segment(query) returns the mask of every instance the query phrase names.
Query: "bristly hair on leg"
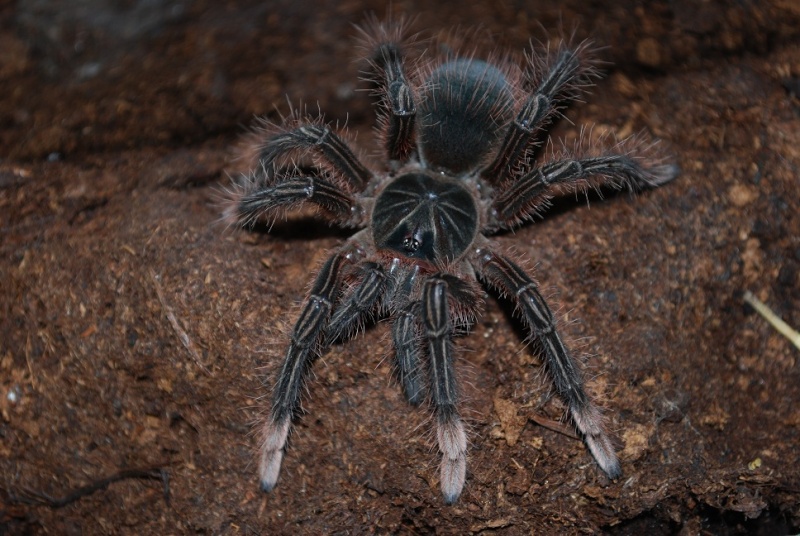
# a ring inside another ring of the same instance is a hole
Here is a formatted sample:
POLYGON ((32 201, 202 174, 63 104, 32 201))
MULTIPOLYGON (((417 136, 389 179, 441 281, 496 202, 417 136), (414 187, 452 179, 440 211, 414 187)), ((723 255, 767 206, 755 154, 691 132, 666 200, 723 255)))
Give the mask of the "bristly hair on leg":
POLYGON ((560 150, 556 151, 549 145, 549 155, 530 167, 529 171, 506 182, 494 199, 492 215, 484 231, 491 232, 502 229, 511 229, 542 215, 542 211, 548 207, 554 197, 568 194, 585 193, 590 187, 602 195, 602 188, 619 190, 627 188, 633 192, 662 185, 674 179, 678 173, 677 165, 672 164, 659 144, 651 141, 643 134, 616 141, 608 149, 604 139, 585 141, 586 131, 582 130, 572 149, 562 142, 560 150))
POLYGON ((290 418, 285 418, 279 422, 274 421, 271 417, 267 417, 263 425, 261 434, 259 466, 259 478, 262 491, 271 491, 276 485, 290 429, 290 418))
POLYGON ((373 14, 363 27, 356 27, 360 34, 360 45, 365 51, 367 67, 362 70, 362 79, 369 83, 369 90, 375 99, 376 121, 375 129, 376 137, 383 148, 390 169, 395 169, 410 159, 415 152, 414 136, 418 97, 415 88, 420 85, 418 63, 423 55, 416 53, 411 54, 416 59, 409 64, 407 58, 410 52, 419 48, 418 36, 408 36, 409 20, 402 18, 396 22, 389 20, 385 23, 378 22, 373 14))
POLYGON ((325 124, 323 112, 318 109, 316 115, 312 115, 308 110, 307 105, 301 101, 296 106, 287 97, 288 114, 283 113, 276 105, 274 113, 278 120, 273 120, 267 117, 257 117, 237 145, 234 160, 237 164, 237 174, 247 175, 259 185, 269 185, 286 169, 290 162, 292 166, 303 165, 314 165, 313 161, 302 158, 302 153, 298 151, 289 152, 270 159, 264 158, 264 152, 270 141, 277 136, 283 135, 304 124, 321 126, 325 124))
POLYGON ((329 223, 358 228, 363 227, 368 208, 354 195, 366 188, 375 177, 350 147, 341 128, 326 123, 321 112, 313 118, 290 105, 289 116, 282 116, 280 124, 266 120, 260 121, 248 137, 243 150, 244 158, 249 161, 251 171, 239 174, 221 193, 224 199, 223 220, 228 223, 251 228, 265 218, 270 226, 277 218, 305 204, 313 205, 329 223))
POLYGON ((621 139, 611 130, 599 131, 593 127, 582 127, 571 148, 566 140, 562 140, 560 149, 550 146, 550 154, 543 164, 560 161, 575 160, 597 161, 597 169, 605 169, 602 164, 605 158, 610 166, 605 171, 575 182, 574 189, 571 184, 564 183, 564 194, 593 188, 601 194, 600 188, 605 187, 618 190, 626 188, 633 192, 661 186, 675 179, 680 171, 662 140, 652 138, 645 130, 621 139))
POLYGON ((552 115, 549 119, 554 122, 564 108, 572 102, 580 102, 582 98, 602 75, 602 67, 606 64, 597 55, 601 48, 596 46, 592 40, 586 39, 576 45, 572 44, 574 37, 562 38, 557 42, 537 43, 531 42, 530 48, 525 54, 527 67, 525 71, 527 90, 548 95, 552 100, 552 115))
POLYGON ((325 176, 342 188, 350 192, 360 191, 372 179, 372 173, 361 163, 362 157, 351 149, 353 145, 346 125, 333 124, 325 120, 324 114, 319 110, 312 116, 303 103, 295 107, 289 102, 289 115, 280 114, 280 123, 264 118, 258 119, 241 145, 239 160, 243 162, 258 186, 269 186, 282 177, 286 177, 286 172, 299 167, 316 169, 319 176, 325 176))
POLYGON ((361 70, 361 80, 375 84, 370 95, 378 97, 384 97, 379 88, 384 84, 384 79, 380 73, 398 54, 403 60, 410 55, 414 58, 410 63, 404 61, 405 66, 408 71, 405 75, 410 76, 415 73, 420 51, 425 45, 428 40, 421 37, 419 33, 411 33, 411 28, 414 24, 416 17, 408 17, 402 16, 395 20, 390 18, 381 21, 373 14, 368 14, 364 24, 353 24, 358 33, 356 46, 362 53, 363 58, 358 61, 366 61, 367 67, 361 70))

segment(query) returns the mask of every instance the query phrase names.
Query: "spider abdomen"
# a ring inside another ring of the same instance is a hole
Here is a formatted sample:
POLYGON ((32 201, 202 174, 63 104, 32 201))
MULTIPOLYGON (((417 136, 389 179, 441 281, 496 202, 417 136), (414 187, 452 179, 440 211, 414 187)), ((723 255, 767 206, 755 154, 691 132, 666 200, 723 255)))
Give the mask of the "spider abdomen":
POLYGON ((444 63, 433 71, 427 80, 421 94, 418 141, 423 158, 429 167, 459 175, 478 168, 513 114, 513 95, 505 75, 498 68, 480 60, 460 59, 444 63))
POLYGON ((434 263, 456 260, 468 248, 476 235, 478 223, 478 211, 473 197, 463 184, 453 179, 435 177, 422 173, 408 173, 395 178, 377 197, 372 216, 372 231, 376 246, 381 249, 389 249, 406 257, 421 259, 434 263))

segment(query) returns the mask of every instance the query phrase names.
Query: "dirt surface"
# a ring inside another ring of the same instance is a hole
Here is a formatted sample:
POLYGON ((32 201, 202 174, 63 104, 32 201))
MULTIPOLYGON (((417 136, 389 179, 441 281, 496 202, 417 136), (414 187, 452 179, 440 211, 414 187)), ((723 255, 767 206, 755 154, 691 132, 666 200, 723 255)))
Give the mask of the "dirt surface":
POLYGON ((388 327, 383 322, 353 340, 335 347, 317 364, 276 490, 268 495, 257 490, 252 429, 286 340, 281 330, 293 320, 314 269, 346 235, 305 217, 277 227, 272 234, 225 230, 216 200, 239 139, 254 115, 287 112, 286 97, 322 107, 330 121, 345 122, 366 152, 373 150, 371 101, 359 88, 353 27, 369 10, 386 11, 378 2, 273 2, 184 1, 157 8, 151 3, 76 2, 72 12, 54 1, 0 2, 0 534, 173 534, 474 533, 785 534, 800 531, 800 352, 742 302, 749 289, 791 325, 800 326, 800 12, 793 0, 754 2, 466 2, 394 1, 392 12, 418 15, 414 28, 430 33, 482 24, 507 48, 520 50, 560 26, 594 38, 610 66, 585 103, 572 108, 559 132, 570 135, 583 123, 622 135, 642 130, 665 141, 683 170, 678 180, 661 189, 634 196, 560 202, 543 220, 496 239, 536 263, 536 276, 561 315, 568 342, 587 359, 592 391, 599 394, 623 463, 624 477, 609 482, 580 441, 540 425, 563 414, 506 304, 488 297, 484 317, 458 346, 471 444, 466 490, 455 506, 442 505, 429 411, 409 408, 391 375, 388 327))

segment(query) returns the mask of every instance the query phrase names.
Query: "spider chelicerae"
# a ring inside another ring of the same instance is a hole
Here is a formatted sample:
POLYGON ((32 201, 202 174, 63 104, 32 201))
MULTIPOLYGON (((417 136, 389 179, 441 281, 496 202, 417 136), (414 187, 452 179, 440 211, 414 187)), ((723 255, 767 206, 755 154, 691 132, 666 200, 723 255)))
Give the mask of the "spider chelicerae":
POLYGON ((368 52, 368 77, 377 95, 378 132, 385 158, 383 169, 368 168, 330 124, 295 111, 279 125, 269 124, 259 133, 252 170, 240 176, 232 188, 227 218, 248 227, 304 205, 313 206, 329 224, 355 229, 355 233, 321 265, 291 332, 284 360, 275 379, 270 408, 261 427, 259 473, 262 490, 271 491, 277 481, 292 420, 298 410, 302 388, 312 362, 332 343, 352 335, 364 322, 377 316, 390 317, 397 378, 410 404, 430 403, 441 457, 440 484, 445 503, 454 503, 462 492, 466 474, 467 439, 459 408, 459 387, 456 380, 453 337, 467 329, 478 315, 482 292, 479 282, 511 300, 539 349, 555 388, 599 466, 612 479, 621 474, 618 458, 604 429, 601 414, 586 391, 581 368, 558 334, 556 320, 533 278, 520 267, 520 260, 493 243, 489 236, 513 228, 539 215, 554 196, 594 188, 633 189, 660 186, 678 174, 653 144, 630 138, 600 149, 597 143, 554 151, 547 132, 566 104, 577 98, 598 74, 588 41, 573 47, 566 43, 532 52, 519 62, 508 55, 478 59, 476 52, 460 53, 441 45, 429 57, 406 61, 409 45, 403 25, 371 21, 362 31, 368 52), (311 166, 298 165, 304 158, 311 166))

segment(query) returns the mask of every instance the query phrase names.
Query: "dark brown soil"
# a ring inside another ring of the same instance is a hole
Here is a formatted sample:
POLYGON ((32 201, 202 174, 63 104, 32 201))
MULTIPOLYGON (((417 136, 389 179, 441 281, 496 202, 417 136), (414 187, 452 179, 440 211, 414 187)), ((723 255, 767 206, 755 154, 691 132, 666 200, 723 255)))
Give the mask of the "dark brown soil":
MULTIPOLYGON (((588 99, 568 112, 572 122, 624 134, 643 130, 666 141, 682 168, 680 179, 655 192, 559 202, 544 220, 497 239, 537 264, 536 275, 562 315, 570 344, 586 357, 593 391, 600 395, 623 462, 624 477, 614 482, 603 476, 580 441, 537 424, 563 415, 506 304, 489 298, 483 318, 459 345, 471 445, 466 490, 456 506, 444 506, 438 490, 437 460, 427 411, 409 408, 392 378, 386 323, 332 350, 318 362, 276 491, 263 495, 256 485, 252 428, 267 392, 261 385, 283 352, 282 328, 293 319, 314 267, 346 236, 307 218, 276 228, 274 234, 225 230, 215 198, 232 165, 233 148, 254 115, 287 112, 286 97, 322 107, 331 121, 345 122, 365 149, 373 149, 371 100, 359 88, 353 27, 368 10, 385 11, 378 2, 275 2, 185 0, 162 12, 150 2, 96 2, 87 13, 54 1, 0 2, 0 534, 63 534, 584 533, 646 534, 783 534, 800 531, 800 352, 742 302, 748 289, 796 328, 800 321, 800 9, 794 0, 707 2, 566 2, 394 2, 393 12, 419 15, 414 28, 430 32, 481 24, 515 50, 559 27, 593 37, 611 65, 588 99)), ((573 135, 578 129, 565 122, 560 132, 573 135)))

